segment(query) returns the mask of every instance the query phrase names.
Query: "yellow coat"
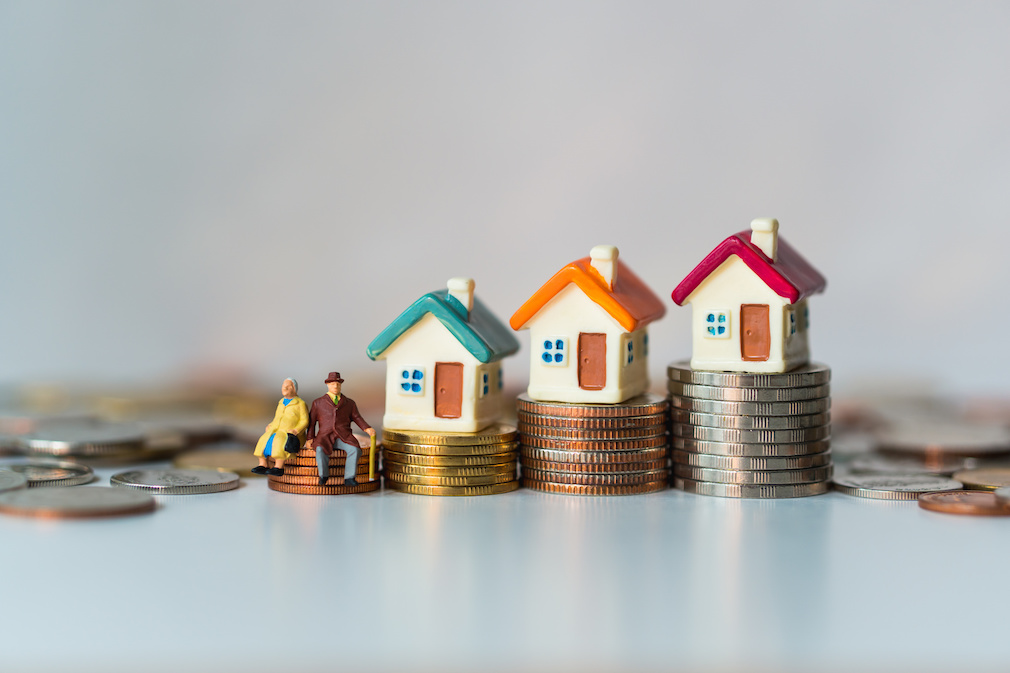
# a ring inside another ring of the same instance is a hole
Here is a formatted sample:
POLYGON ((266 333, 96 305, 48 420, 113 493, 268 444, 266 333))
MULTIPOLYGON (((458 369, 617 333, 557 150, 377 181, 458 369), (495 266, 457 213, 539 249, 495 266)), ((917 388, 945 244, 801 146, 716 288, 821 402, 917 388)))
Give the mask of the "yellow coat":
POLYGON ((273 421, 268 425, 265 433, 259 438, 254 452, 254 456, 262 456, 270 436, 274 437, 271 449, 273 459, 285 460, 292 455, 284 450, 289 432, 298 435, 299 446, 304 445, 306 429, 308 425, 308 411, 305 402, 296 396, 285 406, 283 397, 278 403, 273 421))

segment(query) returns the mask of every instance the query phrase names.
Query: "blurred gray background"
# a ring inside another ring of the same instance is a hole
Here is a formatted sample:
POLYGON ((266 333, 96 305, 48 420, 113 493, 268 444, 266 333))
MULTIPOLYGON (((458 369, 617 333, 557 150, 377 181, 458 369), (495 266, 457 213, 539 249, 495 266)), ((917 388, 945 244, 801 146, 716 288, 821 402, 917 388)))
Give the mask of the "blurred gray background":
MULTIPOLYGON (((385 368, 364 356, 366 344, 412 301, 458 274, 476 278, 478 296, 505 321, 554 271, 603 242, 620 246, 622 259, 668 302, 669 314, 652 329, 652 367, 658 383, 669 360, 690 357, 689 309, 673 306, 670 291, 715 245, 759 216, 778 217, 782 235, 829 278, 827 293, 812 300, 812 355, 834 367, 837 389, 908 378, 960 393, 1005 393, 1010 360, 1006 303, 1010 156, 1010 3, 852 2, 818 3, 507 2, 0 2, 0 277, 4 294, 0 382, 51 381, 102 384, 173 381, 188 376, 246 376, 274 387, 284 375, 314 381, 332 370, 380 382, 385 368)), ((528 337, 523 333, 524 350, 505 367, 514 384, 527 379, 528 337)))

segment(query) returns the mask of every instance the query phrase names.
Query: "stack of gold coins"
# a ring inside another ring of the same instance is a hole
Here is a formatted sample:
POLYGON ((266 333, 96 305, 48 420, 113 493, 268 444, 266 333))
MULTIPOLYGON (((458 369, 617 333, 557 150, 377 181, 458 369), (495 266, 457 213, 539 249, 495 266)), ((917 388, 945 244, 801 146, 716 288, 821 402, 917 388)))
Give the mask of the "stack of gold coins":
POLYGON ((370 492, 379 490, 381 482, 378 473, 374 480, 369 481, 369 462, 370 440, 356 436, 362 449, 358 461, 355 479, 358 485, 345 485, 343 477, 346 461, 346 454, 341 451, 334 451, 329 457, 328 477, 324 484, 320 484, 315 449, 303 448, 285 461, 283 476, 268 476, 268 485, 271 490, 288 493, 312 495, 335 495, 370 492))
POLYGON ((515 426, 497 423, 477 433, 442 433, 418 431, 383 430, 383 471, 388 488, 414 494, 450 496, 492 495, 509 492, 518 488, 517 462, 518 436, 515 426))
POLYGON ((668 366, 672 454, 675 486, 687 491, 706 495, 743 498, 784 498, 816 495, 828 492, 833 471, 830 449, 830 368, 814 363, 782 374, 696 371, 685 361, 668 366))
POLYGON ((669 479, 666 421, 667 401, 656 395, 642 395, 618 404, 582 404, 534 401, 524 393, 517 398, 523 484, 528 488, 558 493, 586 495, 622 495, 646 493, 663 490, 669 479))

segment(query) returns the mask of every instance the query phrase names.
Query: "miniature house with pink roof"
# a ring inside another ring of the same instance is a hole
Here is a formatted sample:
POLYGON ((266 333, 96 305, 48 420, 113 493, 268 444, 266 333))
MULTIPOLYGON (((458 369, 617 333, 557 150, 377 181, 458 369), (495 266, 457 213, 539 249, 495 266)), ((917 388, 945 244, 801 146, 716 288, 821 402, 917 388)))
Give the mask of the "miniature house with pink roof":
POLYGON ((808 334, 810 321, 807 298, 825 289, 826 280, 786 242, 778 238, 778 221, 769 217, 752 220, 751 230, 738 233, 724 240, 677 286, 671 296, 678 305, 691 304, 693 340, 691 367, 700 370, 781 373, 806 364, 809 360, 808 334))
POLYGON ((514 330, 530 329, 532 346, 530 380, 527 393, 533 400, 562 402, 614 404, 643 393, 648 387, 648 324, 665 315, 664 303, 628 267, 618 260, 618 249, 612 245, 594 246, 589 256, 568 264, 555 274, 517 310, 509 322, 514 330))

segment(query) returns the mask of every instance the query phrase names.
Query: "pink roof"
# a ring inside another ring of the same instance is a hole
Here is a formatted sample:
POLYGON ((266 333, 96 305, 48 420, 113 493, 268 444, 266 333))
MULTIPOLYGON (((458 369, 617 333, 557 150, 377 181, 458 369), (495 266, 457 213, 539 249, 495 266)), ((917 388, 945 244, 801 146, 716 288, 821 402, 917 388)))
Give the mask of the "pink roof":
POLYGON ((777 242, 777 261, 773 262, 756 246, 750 242, 751 231, 747 230, 728 237, 703 259, 673 291, 672 298, 679 305, 683 305, 696 288, 731 255, 736 255, 772 290, 792 303, 810 295, 823 291, 827 280, 797 252, 780 237, 777 242))

